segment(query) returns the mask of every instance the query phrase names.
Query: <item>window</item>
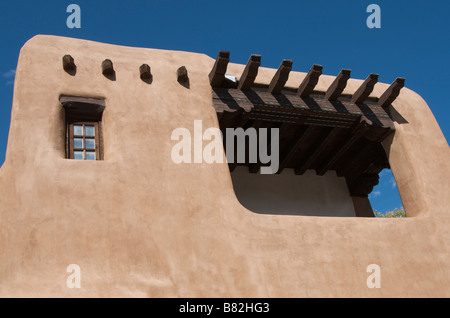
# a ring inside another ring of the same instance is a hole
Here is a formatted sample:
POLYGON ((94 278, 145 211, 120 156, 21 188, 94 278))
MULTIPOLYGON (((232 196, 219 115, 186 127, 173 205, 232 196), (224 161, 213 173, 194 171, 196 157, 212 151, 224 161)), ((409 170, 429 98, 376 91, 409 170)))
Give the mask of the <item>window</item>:
POLYGON ((62 96, 60 101, 64 108, 66 121, 65 137, 66 147, 66 158, 77 160, 103 160, 102 139, 102 115, 105 105, 104 100, 78 97, 62 96))
POLYGON ((69 141, 70 145, 70 158, 78 160, 95 160, 100 157, 99 155, 98 126, 98 122, 74 122, 69 125, 70 137, 69 141))

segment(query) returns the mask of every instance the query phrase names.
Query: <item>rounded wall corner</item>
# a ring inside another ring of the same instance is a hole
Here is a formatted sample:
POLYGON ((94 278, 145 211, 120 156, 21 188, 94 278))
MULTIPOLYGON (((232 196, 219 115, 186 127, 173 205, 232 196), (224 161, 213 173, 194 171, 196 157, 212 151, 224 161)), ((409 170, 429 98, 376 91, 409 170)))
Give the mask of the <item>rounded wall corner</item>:
POLYGON ((19 57, 26 53, 27 50, 37 42, 39 42, 44 39, 47 38, 51 37, 50 35, 38 34, 30 38, 24 43, 20 49, 19 53, 19 57))
POLYGON ((394 121, 395 133, 388 136, 382 143, 385 150, 408 218, 439 218, 443 212, 442 208, 448 205, 448 200, 443 196, 439 196, 436 190, 444 188, 447 180, 446 171, 450 171, 450 161, 448 145, 438 123, 425 99, 417 92, 404 87, 395 101, 389 106, 388 110, 394 121))

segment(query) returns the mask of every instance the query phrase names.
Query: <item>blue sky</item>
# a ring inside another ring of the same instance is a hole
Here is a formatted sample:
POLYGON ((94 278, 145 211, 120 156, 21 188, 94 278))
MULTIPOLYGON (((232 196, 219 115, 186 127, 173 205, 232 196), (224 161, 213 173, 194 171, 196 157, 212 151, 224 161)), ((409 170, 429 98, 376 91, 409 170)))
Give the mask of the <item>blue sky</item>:
MULTIPOLYGON (((307 72, 312 64, 322 64, 324 74, 335 75, 343 68, 352 69, 352 77, 363 79, 370 73, 378 73, 380 82, 390 83, 397 77, 406 77, 406 86, 420 94, 428 103, 447 139, 450 135, 450 106, 446 94, 450 87, 450 24, 449 20, 450 4, 448 0, 421 1, 417 0, 366 0, 264 1, 167 0, 127 1, 102 0, 88 1, 17 1, 2 1, 0 5, 0 40, 2 44, 0 54, 0 165, 4 160, 9 128, 14 76, 20 49, 25 42, 36 34, 58 35, 129 46, 188 51, 203 53, 215 58, 219 50, 230 50, 232 62, 245 64, 251 54, 262 54, 262 66, 277 68, 282 59, 293 59, 293 71, 307 72), (373 3, 381 6, 381 29, 369 29, 366 24, 368 5, 373 3), (68 4, 79 4, 81 11, 81 29, 69 29, 66 24, 68 4)), ((383 172, 380 183, 370 197, 375 209, 380 211, 391 210, 402 205, 390 172, 383 172)))

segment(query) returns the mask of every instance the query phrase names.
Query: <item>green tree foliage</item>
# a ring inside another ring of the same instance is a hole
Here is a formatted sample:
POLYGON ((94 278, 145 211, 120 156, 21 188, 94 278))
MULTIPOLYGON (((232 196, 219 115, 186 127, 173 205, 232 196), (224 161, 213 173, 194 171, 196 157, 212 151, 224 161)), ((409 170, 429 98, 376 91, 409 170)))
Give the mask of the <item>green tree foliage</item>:
POLYGON ((403 218, 407 216, 403 207, 402 207, 398 209, 397 208, 392 211, 388 211, 384 213, 380 212, 375 210, 374 213, 376 217, 385 218, 403 218))

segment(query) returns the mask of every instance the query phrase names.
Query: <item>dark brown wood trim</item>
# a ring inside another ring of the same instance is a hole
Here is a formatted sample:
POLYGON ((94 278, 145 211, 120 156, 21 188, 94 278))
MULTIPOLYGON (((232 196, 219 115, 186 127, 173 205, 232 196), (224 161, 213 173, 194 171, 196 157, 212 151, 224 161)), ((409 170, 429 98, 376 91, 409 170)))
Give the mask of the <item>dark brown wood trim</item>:
POLYGON ((398 96, 400 94, 400 90, 404 87, 405 82, 405 78, 396 78, 396 79, 390 86, 382 95, 379 100, 379 105, 384 108, 390 106, 398 96))
POLYGON ((358 89, 353 95, 351 101, 354 103, 358 104, 363 102, 369 97, 373 90, 375 85, 378 81, 379 74, 375 74, 371 73, 366 79, 358 89))
POLYGON ((322 73, 322 71, 323 67, 320 65, 314 64, 309 71, 305 78, 300 85, 297 91, 297 95, 300 97, 305 98, 309 96, 313 91, 318 82, 319 78, 322 73))
POLYGON ((99 155, 99 159, 97 160, 104 160, 104 156, 103 139, 103 127, 101 119, 98 123, 98 138, 99 140, 98 144, 99 150, 98 148, 99 155))
POLYGON ((70 122, 67 123, 67 128, 69 132, 69 138, 67 143, 69 147, 67 150, 67 152, 69 155, 70 156, 66 159, 73 159, 74 157, 73 148, 74 150, 73 146, 72 141, 73 143, 73 124, 70 122))
POLYGON ((188 72, 185 66, 182 66, 177 69, 177 78, 178 82, 187 82, 188 80, 188 72))
POLYGON ((357 178, 351 182, 347 181, 348 188, 351 196, 354 197, 367 197, 372 191, 374 186, 378 185, 379 181, 379 177, 378 173, 373 173, 367 174, 359 174, 357 178))
POLYGON ((310 168, 312 163, 316 160, 332 141, 337 134, 338 134, 340 129, 338 128, 330 128, 324 138, 320 140, 316 147, 313 147, 310 153, 305 157, 307 159, 295 167, 295 173, 298 175, 303 175, 306 171, 306 170, 310 168))
POLYGON ((342 69, 341 71, 336 78, 327 91, 325 95, 325 99, 332 101, 337 100, 344 90, 347 84, 348 79, 349 79, 351 74, 351 70, 347 69, 342 69))
POLYGON ((282 155, 280 158, 280 163, 278 173, 280 173, 284 170, 295 155, 300 145, 304 144, 306 140, 307 140, 311 137, 310 136, 317 132, 317 127, 310 125, 311 126, 306 126, 301 132, 296 134, 294 138, 293 143, 289 145, 288 149, 289 149, 287 153, 282 155))
POLYGON ((77 118, 81 120, 85 119, 94 120, 100 120, 106 104, 104 99, 89 98, 83 97, 62 95, 60 98, 60 102, 65 110, 66 115, 69 114, 72 119, 77 118))
POLYGON ((352 135, 348 138, 339 146, 338 150, 333 152, 316 170, 317 175, 322 176, 345 154, 356 141, 364 136, 365 132, 369 129, 369 125, 365 121, 361 121, 350 134, 352 135))
POLYGON ((229 59, 230 53, 226 51, 220 51, 213 67, 209 75, 209 78, 211 86, 216 87, 220 87, 225 79, 225 75, 229 61, 229 59))
POLYGON ((76 66, 74 62, 74 58, 70 55, 66 54, 68 55, 64 55, 62 59, 63 67, 63 69, 67 72, 71 72, 75 70, 76 68, 76 66))
POLYGON ((140 77, 142 80, 146 80, 151 78, 151 70, 149 65, 147 64, 143 64, 139 67, 140 77))
MULTIPOLYGON (((357 179, 362 175, 366 173, 372 173, 368 172, 368 168, 373 164, 382 161, 381 155, 385 156, 384 150, 381 145, 382 144, 376 143, 372 143, 372 146, 365 152, 363 156, 358 159, 360 160, 354 160, 352 165, 350 166, 345 175, 347 182, 349 186, 357 179)), ((380 171, 385 167, 381 165, 376 164, 376 165, 380 171)), ((386 168, 389 166, 387 164, 386 168)), ((369 192, 365 194, 369 194, 369 192)))
POLYGON ((247 63, 242 75, 240 79, 238 88, 242 90, 249 90, 254 82, 258 73, 258 70, 261 63, 261 56, 259 55, 253 55, 255 54, 251 55, 247 63))
POLYGON ((289 77, 290 71, 291 73, 293 61, 291 60, 283 60, 277 71, 272 79, 268 89, 269 93, 274 94, 280 94, 286 83, 289 77))
POLYGON ((106 76, 113 76, 115 72, 114 70, 113 63, 110 59, 106 59, 102 62, 101 66, 102 70, 102 74, 106 76))

